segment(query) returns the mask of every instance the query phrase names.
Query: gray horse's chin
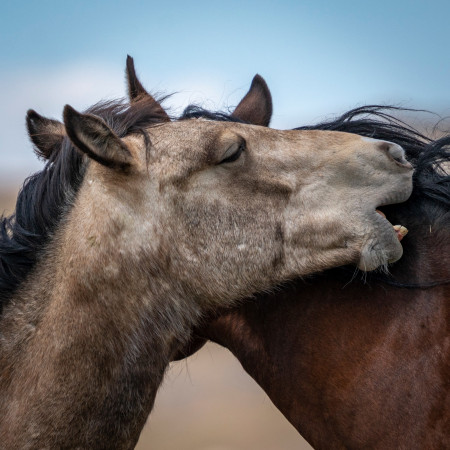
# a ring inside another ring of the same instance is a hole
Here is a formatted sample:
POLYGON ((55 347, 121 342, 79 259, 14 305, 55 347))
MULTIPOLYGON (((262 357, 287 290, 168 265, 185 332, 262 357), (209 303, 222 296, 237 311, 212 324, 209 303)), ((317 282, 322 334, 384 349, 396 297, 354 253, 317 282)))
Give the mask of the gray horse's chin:
POLYGON ((380 268, 385 268, 388 264, 393 263, 400 259, 403 253, 403 249, 395 230, 389 222, 379 214, 374 212, 372 219, 374 224, 373 231, 373 237, 367 241, 362 250, 359 262, 357 266, 361 271, 371 271, 380 268))
POLYGON ((393 241, 389 248, 383 248, 379 243, 374 246, 366 246, 363 250, 358 264, 358 268, 363 271, 371 271, 380 268, 386 268, 388 264, 393 263, 400 259, 403 253, 403 247, 398 240, 393 241))

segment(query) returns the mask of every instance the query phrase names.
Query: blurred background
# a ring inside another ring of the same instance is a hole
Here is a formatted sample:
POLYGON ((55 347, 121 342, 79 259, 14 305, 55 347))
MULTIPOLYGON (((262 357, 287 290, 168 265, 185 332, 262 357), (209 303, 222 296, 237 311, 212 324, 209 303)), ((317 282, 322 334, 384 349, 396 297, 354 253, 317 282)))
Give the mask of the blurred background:
MULTIPOLYGON (((429 116, 430 123, 450 115, 450 58, 448 54, 450 35, 448 1, 384 0, 373 2, 349 1, 214 1, 107 1, 3 0, 0 21, 0 212, 12 213, 17 192, 25 177, 42 167, 32 152, 25 130, 25 114, 29 107, 44 115, 59 119, 66 102, 80 111, 101 99, 123 97, 125 93, 124 73, 126 54, 133 56, 142 82, 153 93, 175 93, 165 104, 178 114, 191 102, 211 109, 227 110, 235 106, 246 92, 256 72, 265 78, 272 92, 274 104, 273 128, 287 128, 315 122, 364 104, 390 104, 433 111, 439 116, 429 116)), ((226 350, 209 345, 193 357, 173 365, 158 396, 155 408, 139 443, 138 449, 300 449, 309 447, 226 350)))

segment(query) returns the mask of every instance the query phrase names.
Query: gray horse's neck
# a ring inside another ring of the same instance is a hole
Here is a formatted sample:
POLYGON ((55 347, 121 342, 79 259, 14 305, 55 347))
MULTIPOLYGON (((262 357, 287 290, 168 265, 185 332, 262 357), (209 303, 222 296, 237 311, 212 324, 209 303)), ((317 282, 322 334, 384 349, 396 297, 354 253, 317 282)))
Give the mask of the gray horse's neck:
MULTIPOLYGON (((0 365, 2 372, 0 379, 0 402, 3 406, 0 421, 0 442, 7 448, 133 448, 153 405, 156 393, 168 364, 178 348, 189 336, 189 331, 199 314, 194 304, 186 305, 180 292, 176 292, 164 279, 157 276, 140 278, 140 283, 136 284, 136 271, 142 270, 143 260, 124 258, 111 262, 103 250, 97 250, 97 258, 88 258, 84 266, 80 265, 78 250, 74 247, 70 256, 48 254, 45 267, 38 267, 5 311, 1 326, 0 365)), ((146 263, 157 267, 157 262, 146 259, 146 263)))

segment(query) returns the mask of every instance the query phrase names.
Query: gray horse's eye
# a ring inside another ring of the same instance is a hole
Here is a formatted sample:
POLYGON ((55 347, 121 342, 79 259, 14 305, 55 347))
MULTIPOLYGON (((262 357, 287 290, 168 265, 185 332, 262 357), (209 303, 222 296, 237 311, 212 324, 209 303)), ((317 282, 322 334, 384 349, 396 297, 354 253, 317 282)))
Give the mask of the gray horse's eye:
POLYGON ((225 154, 223 159, 219 162, 219 164, 235 162, 239 158, 246 147, 246 145, 245 141, 242 141, 242 142, 234 144, 229 148, 225 154))

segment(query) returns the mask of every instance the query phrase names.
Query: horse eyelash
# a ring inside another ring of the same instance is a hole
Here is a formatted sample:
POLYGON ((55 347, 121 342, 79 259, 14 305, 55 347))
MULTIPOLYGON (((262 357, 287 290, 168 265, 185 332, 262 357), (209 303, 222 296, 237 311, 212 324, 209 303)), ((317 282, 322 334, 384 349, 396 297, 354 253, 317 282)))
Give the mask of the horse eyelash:
POLYGON ((246 145, 245 141, 241 143, 235 153, 221 161, 220 162, 219 164, 228 163, 230 163, 236 161, 246 149, 246 145))

